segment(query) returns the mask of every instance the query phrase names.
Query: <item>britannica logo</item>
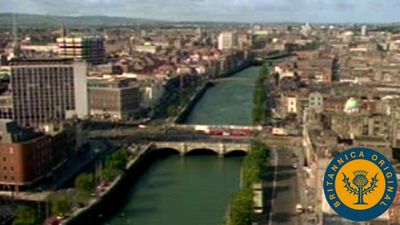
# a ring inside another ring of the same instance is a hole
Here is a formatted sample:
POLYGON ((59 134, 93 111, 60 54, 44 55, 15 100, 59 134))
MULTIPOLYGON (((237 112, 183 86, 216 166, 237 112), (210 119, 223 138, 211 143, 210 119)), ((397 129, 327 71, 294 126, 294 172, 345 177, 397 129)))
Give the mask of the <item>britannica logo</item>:
POLYGON ((395 172, 390 162, 381 154, 368 148, 353 148, 341 153, 331 161, 325 173, 323 185, 326 199, 334 211, 344 218, 355 221, 367 221, 375 219, 385 212, 390 206, 395 198, 397 187, 397 181, 395 172))

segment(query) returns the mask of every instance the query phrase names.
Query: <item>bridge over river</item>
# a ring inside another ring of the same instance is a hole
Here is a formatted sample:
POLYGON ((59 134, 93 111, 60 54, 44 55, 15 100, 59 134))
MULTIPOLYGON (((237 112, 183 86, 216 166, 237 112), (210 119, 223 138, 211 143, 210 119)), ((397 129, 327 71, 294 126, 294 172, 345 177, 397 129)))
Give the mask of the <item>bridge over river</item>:
POLYGON ((212 79, 212 83, 217 84, 215 83, 220 83, 230 81, 241 82, 243 83, 254 84, 254 81, 246 79, 246 78, 231 77, 228 77, 224 78, 220 78, 213 80, 212 79))
POLYGON ((193 142, 154 142, 154 148, 158 151, 165 149, 171 149, 177 151, 182 156, 183 156, 192 152, 200 150, 208 150, 213 152, 217 154, 221 157, 236 152, 241 152, 246 153, 251 151, 251 143, 247 142, 197 142, 191 141, 193 142))
MULTIPOLYGON (((235 152, 249 152, 253 137, 213 136, 186 126, 177 128, 155 126, 140 130, 141 129, 97 131, 90 134, 92 139, 104 139, 125 145, 137 144, 141 142, 154 143, 151 151, 160 152, 170 150, 178 152, 182 155, 196 155, 192 157, 181 157, 177 155, 172 155, 155 160, 145 174, 143 174, 133 186, 132 190, 126 198, 126 203, 110 218, 105 220, 103 224, 112 225, 128 224, 157 225, 171 224, 178 225, 196 224, 207 225, 222 224, 232 195, 240 189, 240 173, 243 157, 226 157, 222 160, 216 160, 216 156, 193 154, 198 150, 208 150, 223 157, 235 152)), ((259 67, 251 67, 236 74, 229 79, 215 83, 214 87, 209 89, 194 106, 184 123, 194 125, 201 124, 213 126, 225 125, 250 126, 252 122, 253 94, 254 86, 259 74, 259 67)), ((255 137, 275 145, 285 144, 291 146, 296 142, 296 138, 288 137, 273 137, 260 131, 254 131, 255 137)))
POLYGON ((121 128, 117 129, 105 130, 91 131, 89 135, 92 140, 103 139, 121 146, 125 145, 129 145, 133 143, 147 143, 151 142, 158 143, 158 146, 177 150, 180 153, 185 154, 195 149, 208 149, 213 151, 220 155, 223 155, 232 151, 237 150, 245 152, 249 152, 251 142, 257 140, 262 142, 271 147, 292 147, 300 144, 302 140, 302 137, 289 136, 274 136, 260 129, 260 127, 242 126, 218 126, 196 125, 181 125, 169 128, 161 127, 149 127, 145 129, 121 128), (249 129, 253 131, 253 135, 245 136, 227 136, 221 135, 217 136, 204 133, 204 130, 208 129, 217 128, 224 129, 249 129))

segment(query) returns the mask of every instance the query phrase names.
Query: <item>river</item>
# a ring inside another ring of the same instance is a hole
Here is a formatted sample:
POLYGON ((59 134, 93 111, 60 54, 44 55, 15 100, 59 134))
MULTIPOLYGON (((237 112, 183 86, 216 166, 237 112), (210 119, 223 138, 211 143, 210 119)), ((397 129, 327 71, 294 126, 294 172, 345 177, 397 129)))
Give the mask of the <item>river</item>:
MULTIPOLYGON (((243 157, 229 157, 221 159, 212 154, 195 154, 182 158, 177 155, 172 155, 155 161, 148 171, 137 180, 128 196, 127 202, 120 212, 104 224, 113 225, 190 225, 222 225, 224 214, 231 198, 232 194, 239 190, 240 176, 239 176, 241 164, 243 157)), ((251 67, 236 74, 231 78, 221 82, 217 82, 215 86, 209 89, 196 105, 185 123, 194 124, 219 124, 250 125, 251 121, 252 100, 254 84, 258 76, 259 67, 251 67)))
POLYGON ((217 83, 215 87, 209 89, 205 95, 197 102, 188 118, 185 123, 192 124, 235 125, 252 125, 252 111, 253 101, 252 101, 254 85, 259 73, 259 67, 251 67, 238 73, 231 77, 226 79, 227 81, 217 83))

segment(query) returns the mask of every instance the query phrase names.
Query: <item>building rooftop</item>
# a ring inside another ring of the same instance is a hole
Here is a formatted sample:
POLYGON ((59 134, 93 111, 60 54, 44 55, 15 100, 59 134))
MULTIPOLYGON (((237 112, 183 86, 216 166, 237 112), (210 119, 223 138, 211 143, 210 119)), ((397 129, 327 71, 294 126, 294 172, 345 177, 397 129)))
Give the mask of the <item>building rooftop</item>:
POLYGON ((41 133, 38 133, 31 130, 22 128, 18 126, 17 122, 12 120, 6 119, 0 119, 0 140, 1 142, 10 143, 14 143, 25 142, 38 137, 42 135, 41 133))
POLYGON ((88 87, 91 88, 124 88, 138 86, 135 79, 123 78, 122 79, 116 78, 110 78, 112 79, 106 78, 91 78, 89 79, 88 80, 88 87))
POLYGON ((14 59, 10 61, 10 65, 12 66, 27 65, 36 65, 55 64, 60 64, 64 65, 67 64, 67 65, 72 63, 73 61, 73 59, 67 58, 31 58, 27 59, 14 59))
POLYGON ((387 142, 387 141, 384 137, 368 136, 357 136, 353 139, 356 141, 363 142, 387 142))

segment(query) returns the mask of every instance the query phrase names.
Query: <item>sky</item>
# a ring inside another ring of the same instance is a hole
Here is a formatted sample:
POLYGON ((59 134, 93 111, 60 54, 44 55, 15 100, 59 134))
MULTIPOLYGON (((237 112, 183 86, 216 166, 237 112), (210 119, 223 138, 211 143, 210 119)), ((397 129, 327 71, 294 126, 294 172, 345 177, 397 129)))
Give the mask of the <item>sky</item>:
POLYGON ((215 21, 238 22, 330 22, 340 23, 345 22, 400 22, 400 0, 0 0, 0 12, 8 12, 53 15, 64 15, 71 16, 92 15, 115 16, 180 21, 215 21))

